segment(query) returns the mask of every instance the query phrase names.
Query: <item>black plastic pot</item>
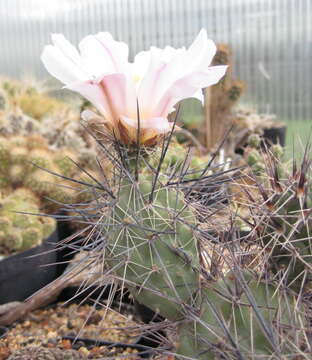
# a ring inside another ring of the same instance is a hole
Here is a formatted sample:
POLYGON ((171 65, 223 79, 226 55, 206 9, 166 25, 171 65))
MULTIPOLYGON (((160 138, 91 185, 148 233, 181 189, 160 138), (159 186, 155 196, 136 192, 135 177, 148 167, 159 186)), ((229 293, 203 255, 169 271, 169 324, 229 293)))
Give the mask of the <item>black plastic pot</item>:
POLYGON ((0 326, 0 339, 6 336, 7 333, 9 329, 6 327, 0 326))
POLYGON ((70 247, 57 248, 58 242, 72 234, 72 230, 66 220, 62 221, 62 218, 58 218, 57 228, 41 245, 17 254, 8 257, 0 261, 0 304, 15 301, 22 301, 30 296, 54 280, 62 274, 67 266, 68 262, 76 255, 70 247))
POLYGON ((273 144, 279 144, 284 147, 285 146, 286 138, 286 133, 287 127, 283 125, 283 126, 264 129, 263 134, 263 138, 266 144, 269 146, 273 144))
POLYGON ((57 258, 55 247, 59 239, 57 229, 40 245, 36 247, 8 257, 0 261, 0 304, 2 304, 14 301, 23 301, 37 291, 55 279, 57 275, 57 265, 49 265, 55 263, 57 258))
MULTIPOLYGON (((267 128, 263 130, 262 141, 262 147, 270 147, 270 146, 275 144, 279 144, 283 147, 285 146, 286 142, 286 136, 287 126, 283 125, 278 127, 267 128)), ((244 143, 246 144, 243 144, 239 147, 235 149, 235 153, 243 156, 247 143, 244 143)))

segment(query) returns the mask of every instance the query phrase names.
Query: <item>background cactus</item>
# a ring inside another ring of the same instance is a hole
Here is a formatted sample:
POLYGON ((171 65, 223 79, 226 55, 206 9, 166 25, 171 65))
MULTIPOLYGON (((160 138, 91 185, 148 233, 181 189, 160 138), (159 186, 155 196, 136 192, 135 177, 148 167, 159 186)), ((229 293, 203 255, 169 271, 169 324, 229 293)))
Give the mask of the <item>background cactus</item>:
POLYGON ((75 184, 71 183, 67 183, 57 176, 42 169, 46 169, 56 174, 63 176, 81 178, 81 172, 79 167, 88 162, 84 158, 82 164, 74 152, 65 148, 61 149, 54 149, 49 146, 46 139, 38 135, 34 135, 24 136, 19 135, 8 137, 5 139, 0 137, 0 155, 1 159, 0 172, 0 189, 9 194, 10 189, 27 188, 33 192, 40 200, 40 206, 44 211, 53 212, 57 210, 63 202, 69 203, 71 202, 75 203, 75 184), (50 199, 55 200, 54 204, 50 199))
POLYGON ((295 161, 290 171, 277 157, 281 151, 277 148, 274 155, 273 151, 268 151, 261 157, 265 167, 261 178, 255 178, 256 188, 261 197, 255 197, 253 193, 247 190, 253 215, 253 220, 255 224, 255 232, 253 241, 257 241, 267 253, 267 258, 270 269, 284 284, 298 290, 302 289, 304 285, 311 277, 312 262, 311 239, 312 217, 311 204, 311 161, 308 157, 309 147, 307 147, 303 160, 297 168, 295 161))
POLYGON ((4 250, 5 253, 11 253, 16 251, 25 250, 40 244, 42 240, 49 236, 56 228, 56 223, 55 219, 41 216, 36 216, 20 213, 18 212, 40 213, 39 207, 40 201, 36 195, 26 188, 20 188, 3 197, 0 201, 0 222, 1 226, 0 237, 0 244, 4 250))
POLYGON ((51 147, 56 148, 69 148, 87 154, 87 150, 91 148, 93 144, 92 139, 84 129, 80 126, 80 108, 81 102, 77 99, 67 99, 66 103, 49 95, 47 90, 43 88, 40 84, 33 81, 26 81, 20 82, 16 80, 8 79, 0 79, 0 134, 5 136, 20 135, 24 136, 40 134, 51 147))

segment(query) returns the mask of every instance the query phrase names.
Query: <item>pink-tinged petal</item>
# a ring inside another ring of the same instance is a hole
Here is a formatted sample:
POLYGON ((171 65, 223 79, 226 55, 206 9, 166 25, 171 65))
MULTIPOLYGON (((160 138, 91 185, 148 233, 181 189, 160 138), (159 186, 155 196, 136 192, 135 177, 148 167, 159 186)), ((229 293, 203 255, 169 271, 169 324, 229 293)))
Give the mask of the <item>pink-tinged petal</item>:
POLYGON ((90 110, 84 110, 81 114, 81 118, 88 123, 93 122, 100 123, 104 123, 108 121, 94 112, 90 110))
MULTIPOLYGON (((152 118, 145 120, 140 120, 140 128, 143 129, 148 129, 155 130, 158 132, 167 132, 171 130, 171 127, 169 123, 167 118, 163 118, 157 117, 159 118, 152 118)), ((138 128, 138 119, 135 119, 124 116, 121 116, 120 119, 129 126, 130 126, 136 129, 138 128)))
POLYGON ((211 40, 207 38, 207 33, 205 29, 201 29, 201 30, 187 51, 186 56, 186 65, 190 71, 198 71, 207 69, 211 62, 216 52, 216 47, 215 43, 211 40))
POLYGON ((123 74, 112 74, 102 77, 99 81, 102 87, 102 89, 106 92, 106 96, 112 107, 115 114, 115 119, 119 118, 122 115, 128 115, 132 116, 137 113, 137 109, 136 94, 134 84, 131 78, 123 74))
POLYGON ((143 79, 147 72, 149 68, 151 60, 151 55, 150 51, 141 51, 135 55, 134 61, 135 62, 131 64, 132 75, 133 79, 138 83, 143 79))
POLYGON ((227 66, 219 65, 221 66, 216 66, 210 67, 205 71, 193 73, 186 76, 176 81, 170 89, 166 93, 158 104, 157 103, 153 110, 153 115, 157 117, 166 117, 170 111, 173 106, 180 101, 187 98, 194 96, 199 89, 205 88, 215 84, 223 77, 226 71, 227 66))
POLYGON ((135 93, 125 74, 110 74, 102 77, 95 81, 88 81, 80 83, 71 84, 66 88, 77 92, 94 104, 97 108, 104 116, 109 121, 116 121, 120 115, 125 114, 131 109, 136 109, 136 104, 135 93))
POLYGON ((154 104, 159 102, 169 89, 180 79, 195 72, 206 70, 211 62, 216 50, 215 44, 207 38, 206 30, 202 29, 197 36, 187 51, 186 48, 176 49, 169 47, 162 49, 152 47, 150 51, 150 65, 146 74, 146 75, 141 82, 138 92, 138 97, 143 109, 144 113, 148 113, 146 109, 150 109, 154 104))
POLYGON ((97 39, 105 46, 107 50, 111 55, 114 60, 117 72, 123 72, 128 69, 128 64, 129 50, 128 46, 125 42, 119 41, 114 40, 111 34, 107 32, 101 32, 96 35, 97 39))
POLYGON ((74 46, 65 38, 63 34, 52 34, 51 36, 54 46, 58 48, 65 56, 75 64, 78 66, 82 65, 81 57, 78 51, 75 46, 74 46))
POLYGON ((203 105, 204 101, 204 97, 203 90, 201 89, 197 90, 192 96, 192 98, 199 100, 203 105))
MULTIPOLYGON (((148 146, 152 146, 156 144, 162 136, 171 131, 173 123, 169 123, 167 118, 154 118, 146 120, 140 120, 140 130, 139 139, 141 144, 148 146)), ((129 118, 125 116, 120 116, 119 131, 120 137, 124 143, 129 144, 133 144, 137 143, 138 129, 138 120, 133 118, 129 118)))
MULTIPOLYGON (((159 102, 164 94, 181 75, 181 58, 185 52, 185 49, 175 49, 167 46, 165 49, 160 49, 152 47, 150 51, 150 64, 147 72, 140 84, 138 91, 138 97, 141 108, 146 117, 153 115, 147 110, 152 108, 155 103, 159 102)), ((184 68, 183 75, 185 70, 184 68)))
POLYGON ((83 81, 88 79, 88 76, 84 70, 75 62, 70 57, 66 56, 59 47, 49 45, 44 47, 41 57, 41 59, 49 73, 63 83, 67 85, 74 82, 83 81))
POLYGON ((67 88, 78 93, 84 97, 89 101, 102 113, 106 120, 113 121, 113 116, 110 110, 110 108, 106 98, 105 94, 101 85, 94 81, 89 80, 82 82, 78 82, 71 84, 66 87, 67 88))
POLYGON ((126 72, 128 64, 128 46, 122 42, 115 41, 109 33, 102 33, 86 36, 79 44, 79 48, 85 65, 93 75, 97 77, 106 74, 126 72))

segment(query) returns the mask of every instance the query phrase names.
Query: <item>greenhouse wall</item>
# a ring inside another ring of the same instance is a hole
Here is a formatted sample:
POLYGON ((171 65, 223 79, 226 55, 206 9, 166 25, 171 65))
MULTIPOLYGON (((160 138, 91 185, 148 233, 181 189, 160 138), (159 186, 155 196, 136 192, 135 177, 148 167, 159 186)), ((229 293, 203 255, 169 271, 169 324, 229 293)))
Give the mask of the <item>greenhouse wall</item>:
POLYGON ((163 47, 168 44, 179 46, 189 44, 200 29, 205 26, 211 38, 218 42, 229 43, 233 50, 235 61, 234 69, 236 76, 246 82, 247 88, 243 101, 252 105, 262 112, 275 112, 280 120, 310 120, 312 112, 312 83, 311 79, 312 39, 312 0, 52 0, 0 0, 0 42, 1 46, 0 73, 13 77, 22 77, 26 75, 34 75, 42 79, 49 77, 40 61, 40 54, 44 45, 50 42, 50 33, 63 33, 74 43, 87 34, 102 31, 109 31, 117 38, 130 44, 131 55, 152 45, 163 47))

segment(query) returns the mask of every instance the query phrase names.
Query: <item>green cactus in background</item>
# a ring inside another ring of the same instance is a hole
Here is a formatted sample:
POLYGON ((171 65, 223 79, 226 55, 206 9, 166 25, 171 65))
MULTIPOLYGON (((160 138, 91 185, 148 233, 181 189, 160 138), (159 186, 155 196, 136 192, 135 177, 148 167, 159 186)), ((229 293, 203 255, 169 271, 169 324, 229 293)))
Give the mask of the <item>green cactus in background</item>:
POLYGON ((257 182, 259 192, 262 197, 262 204, 253 200, 253 207, 257 204, 257 217, 262 220, 256 227, 257 241, 265 248, 269 250, 268 261, 273 272, 286 284, 298 290, 302 287, 304 282, 309 280, 312 266, 311 237, 312 222, 311 199, 311 162, 308 158, 309 147, 308 146, 304 157, 299 167, 294 163, 292 173, 286 171, 285 166, 282 177, 279 170, 281 166, 280 162, 272 152, 265 154, 268 160, 266 164, 264 176, 267 180, 264 184, 257 182))
MULTIPOLYGON (((41 148, 37 148, 39 149, 34 149, 29 152, 29 161, 33 164, 41 167, 47 169, 51 168, 53 159, 53 153, 47 149, 41 148)), ((34 170, 37 168, 34 166, 32 166, 32 169, 34 170)))
POLYGON ((266 163, 269 157, 273 156, 278 161, 279 165, 277 169, 280 176, 282 175, 285 167, 282 163, 282 161, 284 154, 284 150, 282 146, 278 144, 274 144, 268 149, 261 149, 261 138, 258 134, 254 133, 249 136, 247 142, 247 146, 244 151, 244 158, 246 162, 251 168, 254 174, 261 175, 265 174, 266 163))
MULTIPOLYGON (((58 176, 48 172, 49 171, 62 176, 79 178, 81 174, 79 167, 81 163, 74 153, 65 148, 61 150, 50 148, 46 140, 42 136, 36 135, 23 136, 18 135, 5 138, 0 137, 0 188, 6 192, 11 192, 10 188, 17 189, 21 187, 28 189, 40 197, 41 203, 49 212, 58 210, 62 203, 75 203, 75 184, 71 183, 64 186, 64 181, 58 176), (53 202, 47 198, 54 200, 53 202)), ((84 164, 88 159, 84 158, 84 164)), ((92 172, 91 168, 88 172, 92 172)))
POLYGON ((54 164, 60 169, 60 173, 65 175, 69 177, 73 177, 77 172, 78 169, 76 164, 74 163, 78 163, 78 160, 73 152, 68 151, 64 151, 58 152, 54 155, 53 160, 54 164))
POLYGON ((40 212, 39 207, 40 202, 36 195, 26 188, 20 188, 0 200, 0 223, 1 227, 0 236, 0 245, 2 245, 10 252, 15 251, 26 250, 40 244, 42 240, 50 235, 56 229, 56 222, 54 218, 47 219, 42 217, 20 213, 21 212, 27 212, 36 214, 40 212))
MULTIPOLYGON (((4 172, 8 169, 9 165, 9 164, 10 145, 7 139, 0 137, 0 171, 1 173, 4 172)), ((1 186, 1 181, 0 184, 1 186)))

